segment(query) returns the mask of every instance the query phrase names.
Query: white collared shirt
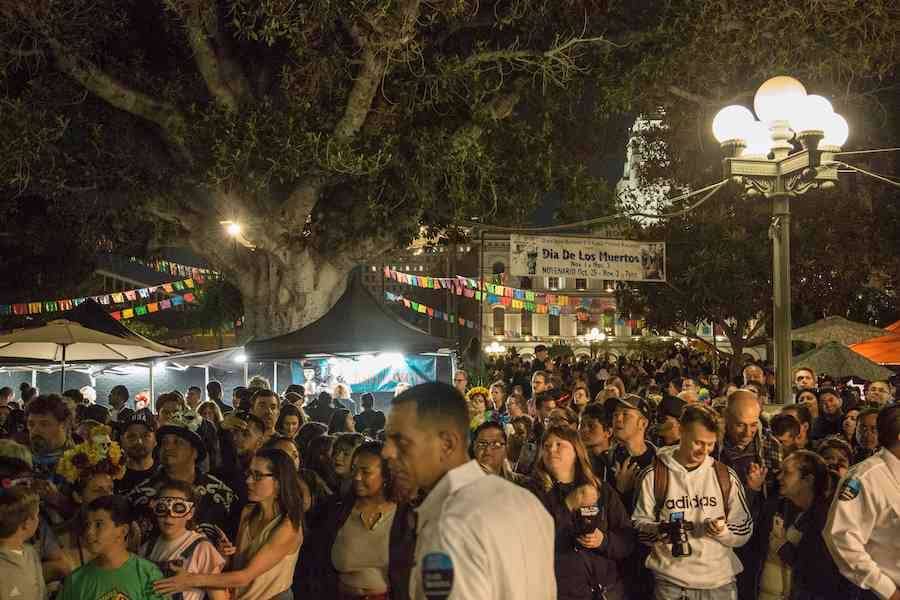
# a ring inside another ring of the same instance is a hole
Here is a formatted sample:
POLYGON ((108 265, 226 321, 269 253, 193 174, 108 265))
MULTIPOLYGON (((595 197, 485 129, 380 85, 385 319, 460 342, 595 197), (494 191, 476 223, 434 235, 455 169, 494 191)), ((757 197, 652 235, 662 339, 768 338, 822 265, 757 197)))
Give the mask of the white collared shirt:
POLYGON ((887 599, 900 587, 900 459, 883 447, 878 453, 851 468, 836 494, 830 509, 828 521, 823 536, 836 565, 842 574, 855 584, 865 589, 873 590, 879 597, 887 599))
POLYGON ((485 474, 476 461, 472 460, 446 473, 416 511, 418 516, 415 564, 411 572, 410 589, 415 600, 426 600, 426 585, 429 589, 428 600, 556 600, 557 590, 554 569, 554 524, 552 518, 537 498, 530 492, 497 476, 485 474))

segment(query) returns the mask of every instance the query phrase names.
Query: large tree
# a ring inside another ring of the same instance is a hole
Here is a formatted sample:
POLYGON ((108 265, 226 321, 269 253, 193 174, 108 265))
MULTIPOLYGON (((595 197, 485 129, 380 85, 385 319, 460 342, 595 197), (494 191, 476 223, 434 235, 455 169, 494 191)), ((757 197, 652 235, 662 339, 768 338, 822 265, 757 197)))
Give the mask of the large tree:
MULTIPOLYGON (((421 233, 462 226, 475 215, 484 222, 521 223, 547 191, 574 203, 605 196, 605 188, 584 166, 593 141, 616 115, 665 107, 675 130, 689 140, 678 160, 698 160, 707 136, 683 135, 706 127, 712 107, 744 94, 767 76, 785 70, 861 98, 884 85, 879 78, 893 73, 896 27, 887 16, 890 1, 876 0, 851 8, 836 0, 817 1, 808 13, 773 2, 748 4, 736 0, 615 3, 595 0, 499 0, 428 2, 417 0, 73 0, 1 0, 0 9, 2 88, 0 134, 0 182, 7 196, 36 195, 57 206, 78 206, 144 223, 158 239, 189 242, 241 290, 250 334, 262 336, 297 328, 323 314, 341 291, 350 268, 421 233), (220 221, 239 221, 252 250, 225 237, 220 221)), ((89 217, 83 235, 114 238, 89 217)))

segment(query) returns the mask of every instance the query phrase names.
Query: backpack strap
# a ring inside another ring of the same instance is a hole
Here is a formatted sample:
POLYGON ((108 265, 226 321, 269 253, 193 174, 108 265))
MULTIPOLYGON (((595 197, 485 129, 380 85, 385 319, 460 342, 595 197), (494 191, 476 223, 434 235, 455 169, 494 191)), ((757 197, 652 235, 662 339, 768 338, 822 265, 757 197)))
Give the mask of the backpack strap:
POLYGON ((730 476, 728 467, 723 463, 715 459, 713 465, 719 487, 723 497, 723 503, 724 513, 727 521, 730 510, 730 506, 729 502, 732 484, 732 481, 730 476))
POLYGON ((180 558, 183 559, 185 564, 187 564, 196 548, 202 543, 209 540, 204 536, 200 536, 190 543, 180 555, 180 558))
POLYGON ((659 521, 661 511, 667 495, 669 482, 669 469, 658 457, 654 457, 653 467, 654 487, 654 497, 655 505, 654 512, 656 521, 659 521))

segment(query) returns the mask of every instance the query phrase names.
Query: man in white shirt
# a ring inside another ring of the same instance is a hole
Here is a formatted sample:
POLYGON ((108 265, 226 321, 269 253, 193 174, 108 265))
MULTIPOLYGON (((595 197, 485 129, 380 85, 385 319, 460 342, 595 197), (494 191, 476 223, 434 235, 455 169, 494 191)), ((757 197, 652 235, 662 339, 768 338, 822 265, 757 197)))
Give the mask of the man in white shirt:
POLYGON ((398 486, 425 490, 427 495, 416 511, 416 547, 410 581, 410 596, 415 600, 555 600, 557 592, 554 570, 554 526, 552 518, 530 492, 499 477, 485 474, 476 461, 468 459, 469 421, 466 401, 457 390, 444 383, 434 382, 412 387, 394 398, 385 430, 386 440, 383 455, 398 486))
POLYGON ((900 600, 900 494, 900 405, 892 405, 881 410, 876 420, 881 450, 873 456, 854 466, 843 481, 832 503, 823 537, 840 572, 852 582, 882 600, 900 600))
POLYGON ((655 581, 654 599, 661 600, 737 600, 736 577, 743 568, 733 550, 745 544, 751 537, 753 526, 741 483, 734 471, 709 456, 717 441, 717 414, 705 405, 694 404, 685 406, 680 421, 682 435, 679 446, 660 449, 651 465, 640 476, 639 493, 633 519, 640 541, 652 547, 645 566, 653 572, 655 581))

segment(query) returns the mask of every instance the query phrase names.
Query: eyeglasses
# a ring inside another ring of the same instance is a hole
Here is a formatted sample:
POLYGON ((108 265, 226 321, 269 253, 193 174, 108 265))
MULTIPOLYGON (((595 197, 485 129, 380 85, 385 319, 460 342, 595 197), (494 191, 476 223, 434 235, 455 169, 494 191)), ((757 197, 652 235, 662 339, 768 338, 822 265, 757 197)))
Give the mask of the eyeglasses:
POLYGON ((163 516, 170 515, 174 517, 184 517, 193 509, 194 503, 186 499, 175 497, 157 497, 151 504, 153 512, 157 516, 163 516))
POLYGON ((250 470, 246 472, 246 476, 256 482, 260 482, 263 479, 267 477, 275 477, 274 473, 264 473, 257 471, 250 470))
POLYGON ((483 451, 489 449, 494 450, 498 450, 506 446, 506 443, 502 441, 493 441, 489 442, 483 441, 481 442, 476 442, 475 445, 476 450, 483 451))

